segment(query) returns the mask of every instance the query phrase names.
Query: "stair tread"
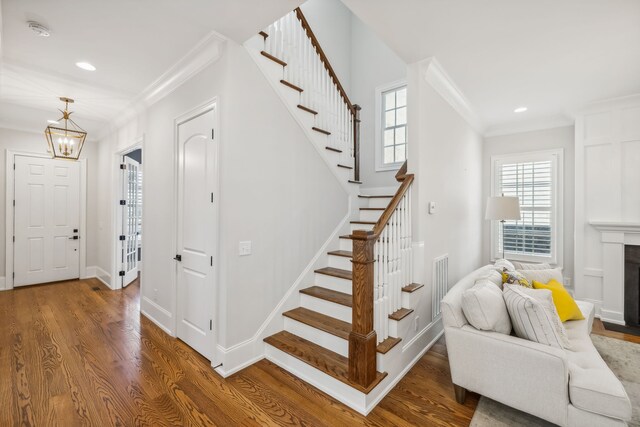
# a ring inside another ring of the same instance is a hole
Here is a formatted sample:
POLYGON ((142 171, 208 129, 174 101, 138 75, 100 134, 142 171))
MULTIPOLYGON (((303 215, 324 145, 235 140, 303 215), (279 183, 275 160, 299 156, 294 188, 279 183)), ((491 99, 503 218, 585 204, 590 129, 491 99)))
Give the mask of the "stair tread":
POLYGON ((390 319, 398 321, 402 319, 410 314, 414 311, 413 309, 401 308, 388 316, 389 318, 390 319))
POLYGON ((402 288, 403 293, 404 292, 411 293, 423 287, 425 285, 421 284, 412 283, 402 288))
POLYGON ((353 169, 353 167, 351 166, 339 164, 337 166, 341 168, 349 169, 353 169))
POLYGON ((269 36, 266 32, 262 31, 260 31, 259 34, 260 35, 265 39, 269 37, 269 36))
POLYGON ((347 239, 351 240, 351 238, 352 240, 351 235, 340 235, 339 238, 342 239, 347 239))
POLYGON ((288 64, 284 61, 272 55, 265 51, 261 51, 261 55, 262 55, 271 60, 283 66, 283 67, 287 65, 288 64))
POLYGON ((310 296, 328 301, 345 306, 352 307, 352 296, 348 294, 336 291, 318 286, 311 286, 311 287, 300 290, 300 293, 305 294, 310 296))
POLYGON ((322 133, 326 135, 331 135, 331 132, 328 131, 315 126, 314 127, 313 125, 312 130, 322 133))
POLYGON ((348 270, 341 269, 332 267, 326 267, 319 269, 315 270, 316 273, 337 277, 348 280, 352 280, 352 272, 348 270))
MULTIPOLYGON (((297 308, 283 313, 284 316, 343 339, 348 340, 351 329, 351 323, 343 321, 302 307, 297 308)), ((377 353, 385 354, 401 341, 401 338, 389 337, 377 346, 377 353)))
POLYGON ((367 221, 353 220, 355 221, 350 221, 351 224, 359 224, 374 225, 378 222, 374 221, 367 221))
POLYGON ((367 207, 363 208, 360 208, 360 210, 371 211, 383 211, 386 209, 384 208, 372 208, 367 207))
POLYGON ((388 338, 379 344, 378 343, 377 349, 376 349, 378 353, 385 354, 398 344, 398 343, 402 341, 402 338, 389 337, 388 338))
POLYGON ((347 182, 357 184, 362 184, 362 181, 350 180, 347 182))
POLYGON ((281 79, 280 82, 281 83, 286 86, 301 93, 302 91, 303 93, 303 89, 296 85, 292 83, 287 81, 288 80, 281 79))
POLYGON ((340 256, 343 257, 352 258, 353 254, 352 251, 342 250, 334 250, 336 251, 331 251, 327 253, 330 255, 340 256))
POLYGON ((325 147, 325 148, 330 151, 336 152, 338 153, 342 153, 342 150, 328 146, 325 147))
POLYGON ((395 196, 391 195, 358 195, 359 198, 392 198, 395 196))
POLYGON ((319 113, 314 110, 303 105, 299 104, 298 103, 297 108, 298 108, 302 110, 310 113, 314 115, 316 115, 319 113))
POLYGON ((302 338, 285 331, 282 331, 264 339, 266 343, 304 362, 326 374, 366 394, 372 390, 385 378, 387 374, 378 372, 374 381, 366 388, 350 381, 348 377, 348 368, 349 364, 347 358, 302 338))

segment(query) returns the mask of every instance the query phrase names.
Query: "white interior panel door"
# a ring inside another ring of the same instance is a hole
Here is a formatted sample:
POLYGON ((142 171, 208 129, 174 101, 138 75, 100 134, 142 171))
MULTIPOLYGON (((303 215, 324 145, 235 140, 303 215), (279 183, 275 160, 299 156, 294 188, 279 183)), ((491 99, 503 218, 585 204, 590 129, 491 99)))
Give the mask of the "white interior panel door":
POLYGON ((138 272, 138 261, 139 205, 138 201, 139 179, 139 172, 140 166, 139 162, 125 156, 121 168, 121 181, 122 185, 121 192, 121 222, 120 249, 119 253, 121 266, 119 271, 122 279, 122 287, 125 287, 137 278, 138 272))
POLYGON ((14 211, 14 286, 20 286, 79 278, 79 272, 80 180, 80 163, 72 161, 22 156, 15 156, 14 195, 15 204, 14 211))
POLYGON ((215 124, 215 110, 210 110, 178 126, 178 189, 177 278, 177 313, 178 317, 177 336, 205 357, 211 360, 213 353, 212 321, 215 304, 214 297, 215 275, 213 254, 217 238, 216 231, 217 227, 216 214, 214 207, 217 172, 215 143, 212 138, 215 124))

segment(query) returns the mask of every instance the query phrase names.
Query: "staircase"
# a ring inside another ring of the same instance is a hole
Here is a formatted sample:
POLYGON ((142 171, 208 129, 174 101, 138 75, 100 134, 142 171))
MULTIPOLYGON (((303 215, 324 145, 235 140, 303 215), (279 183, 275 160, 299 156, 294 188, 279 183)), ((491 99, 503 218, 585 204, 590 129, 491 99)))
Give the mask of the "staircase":
POLYGON ((419 302, 423 286, 412 282, 413 263, 411 229, 411 187, 414 176, 407 173, 407 163, 395 176, 400 185, 394 195, 360 195, 359 146, 359 107, 350 101, 301 10, 296 9, 267 28, 245 44, 249 52, 344 187, 356 202, 350 223, 327 256, 327 265, 315 270, 313 283, 299 290, 299 307, 282 313, 285 329, 264 339, 266 358, 364 414, 385 394, 384 389, 390 387, 404 373, 402 340, 412 330, 414 309, 419 302))

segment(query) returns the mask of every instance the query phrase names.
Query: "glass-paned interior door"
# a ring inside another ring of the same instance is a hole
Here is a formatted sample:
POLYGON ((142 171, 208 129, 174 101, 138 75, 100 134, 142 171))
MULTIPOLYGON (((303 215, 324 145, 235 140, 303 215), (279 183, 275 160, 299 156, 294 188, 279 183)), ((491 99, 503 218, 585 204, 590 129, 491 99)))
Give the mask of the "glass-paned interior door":
POLYGON ((120 238, 120 245, 121 265, 120 274, 122 278, 122 286, 124 287, 131 283, 138 276, 138 238, 140 227, 140 197, 139 193, 140 187, 140 164, 136 161, 128 157, 123 157, 122 178, 122 193, 120 202, 122 215, 122 228, 120 238))

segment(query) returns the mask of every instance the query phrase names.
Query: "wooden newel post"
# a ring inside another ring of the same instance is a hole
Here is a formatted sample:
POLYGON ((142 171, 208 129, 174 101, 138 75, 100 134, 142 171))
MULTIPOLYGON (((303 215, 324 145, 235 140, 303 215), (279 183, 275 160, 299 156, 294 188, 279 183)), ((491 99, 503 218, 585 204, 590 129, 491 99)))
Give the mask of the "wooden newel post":
POLYGON ((352 313, 352 329, 349 336, 349 379, 353 382, 367 388, 376 378, 376 343, 377 339, 373 324, 374 286, 374 251, 375 237, 373 231, 357 230, 351 234, 353 247, 352 270, 352 292, 353 296, 352 313))
POLYGON ((361 107, 357 104, 353 104, 354 116, 354 180, 359 182, 360 178, 360 121, 361 123, 360 116, 361 107))

